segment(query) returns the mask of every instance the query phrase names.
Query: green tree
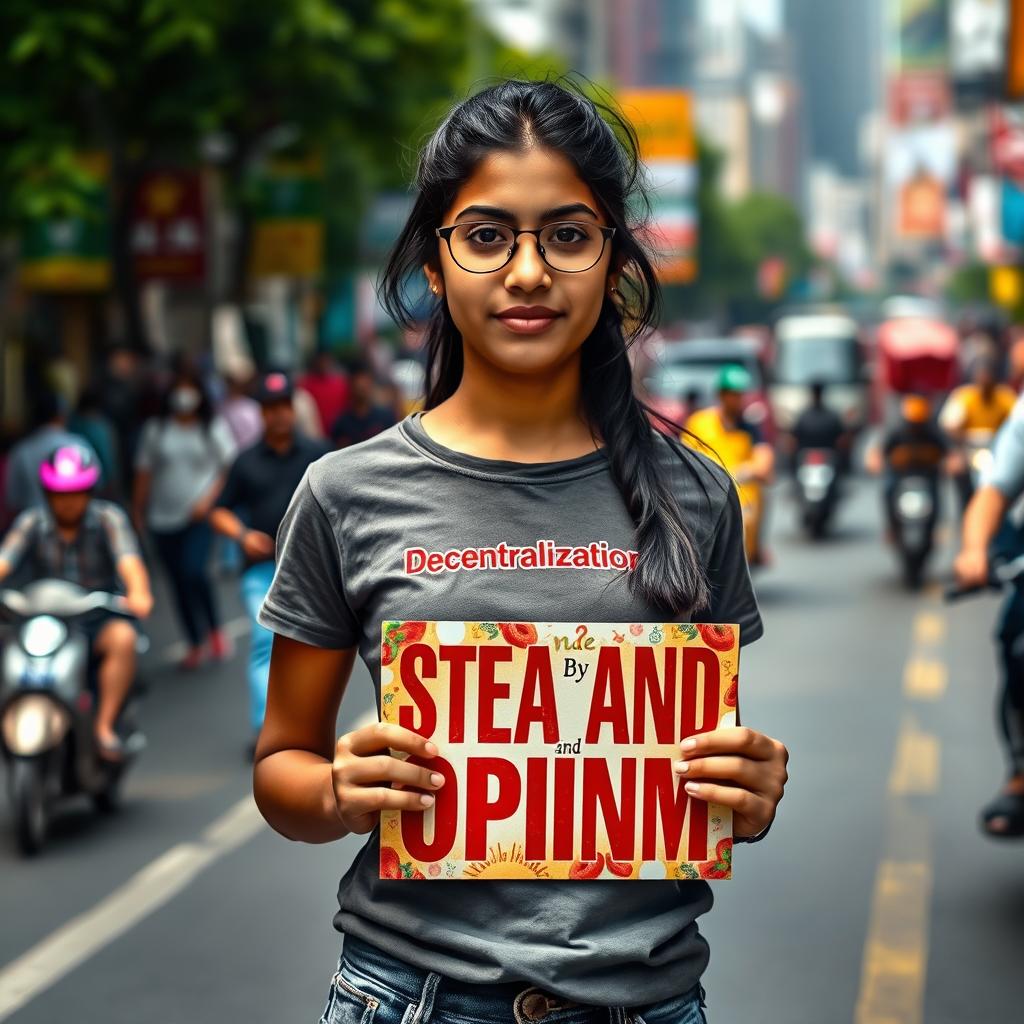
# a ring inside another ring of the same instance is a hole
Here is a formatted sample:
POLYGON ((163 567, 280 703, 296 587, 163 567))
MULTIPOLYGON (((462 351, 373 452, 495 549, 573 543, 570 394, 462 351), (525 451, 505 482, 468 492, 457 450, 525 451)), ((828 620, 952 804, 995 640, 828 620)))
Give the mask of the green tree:
MULTIPOLYGON (((166 162, 196 162, 204 143, 217 142, 229 200, 242 203, 247 172, 274 148, 317 149, 342 156, 328 163, 357 181, 366 166, 394 166, 401 146, 442 99, 450 95, 465 67, 469 15, 465 0, 196 0, 11 0, 0 6, 0 37, 8 41, 7 58, 0 67, 0 227, 12 228, 23 218, 81 213, 81 175, 73 154, 98 149, 109 156, 113 205, 113 250, 116 286, 132 337, 141 338, 137 291, 128 250, 130 202, 138 181, 149 168, 166 162)), ((243 243, 239 248, 233 286, 240 291, 243 243)))

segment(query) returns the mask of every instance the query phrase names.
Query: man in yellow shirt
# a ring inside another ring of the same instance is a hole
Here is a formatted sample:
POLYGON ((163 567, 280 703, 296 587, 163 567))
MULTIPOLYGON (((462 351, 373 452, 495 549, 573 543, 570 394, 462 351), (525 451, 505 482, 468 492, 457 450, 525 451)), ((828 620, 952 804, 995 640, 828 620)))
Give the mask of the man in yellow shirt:
POLYGON ((695 412, 687 420, 685 426, 688 433, 681 436, 684 441, 716 461, 731 474, 736 483, 743 513, 745 541, 748 562, 752 565, 764 564, 764 554, 760 537, 765 503, 763 487, 772 481, 774 472, 774 449, 763 440, 760 429, 744 417, 744 399, 753 382, 749 372, 740 365, 726 365, 717 375, 718 404, 695 412))
POLYGON ((1017 396, 1012 388, 999 382, 995 365, 990 359, 978 359, 972 367, 971 382, 956 389, 949 395, 939 415, 939 424, 954 445, 954 452, 950 459, 949 470, 957 486, 964 508, 969 501, 974 489, 971 472, 972 460, 985 457, 978 454, 991 448, 996 433, 1013 409, 1017 396))

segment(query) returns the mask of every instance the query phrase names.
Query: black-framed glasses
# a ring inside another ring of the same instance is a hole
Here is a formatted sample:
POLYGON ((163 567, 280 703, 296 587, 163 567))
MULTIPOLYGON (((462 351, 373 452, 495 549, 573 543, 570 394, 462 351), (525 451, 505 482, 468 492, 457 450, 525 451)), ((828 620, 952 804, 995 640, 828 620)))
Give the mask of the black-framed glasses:
POLYGON ((511 261, 517 251, 521 234, 535 235, 539 255, 550 268, 563 273, 581 273, 594 267, 602 257, 606 244, 615 234, 615 228, 585 222, 567 221, 554 222, 537 229, 515 229, 501 222, 482 221, 461 223, 435 229, 435 234, 446 241, 453 261, 461 268, 471 273, 490 273, 501 269, 511 261))

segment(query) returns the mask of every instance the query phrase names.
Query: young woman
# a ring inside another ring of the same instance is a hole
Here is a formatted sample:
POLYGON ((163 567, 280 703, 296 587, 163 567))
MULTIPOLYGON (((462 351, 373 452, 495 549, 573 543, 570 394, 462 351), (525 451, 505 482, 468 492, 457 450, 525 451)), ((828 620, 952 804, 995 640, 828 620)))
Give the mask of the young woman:
POLYGON ((222 630, 208 566, 212 535, 207 519, 237 450, 227 423, 214 412, 201 380, 188 370, 179 371, 164 396, 162 415, 146 422, 135 458, 136 474, 133 487, 133 519, 140 534, 144 522, 148 527, 171 583, 179 616, 188 640, 188 650, 179 667, 189 670, 199 667, 206 653, 219 661, 230 653, 230 643, 222 630))
MULTIPOLYGON (((341 883, 335 927, 347 936, 322 1020, 368 1024, 423 1024, 440 1012, 448 1021, 600 1021, 687 1024, 704 1020, 701 978, 710 954, 695 922, 713 903, 704 881, 609 882, 453 881, 418 885, 379 879, 377 818, 382 807, 417 812, 430 805, 443 776, 389 755, 389 748, 430 759, 436 745, 395 725, 371 725, 336 737, 336 712, 356 656, 378 677, 383 618, 531 621, 723 621, 740 623, 744 643, 763 631, 744 556, 739 500, 727 477, 706 458, 655 432, 634 393, 623 324, 634 334, 654 321, 657 291, 654 271, 627 217, 639 187, 634 133, 619 117, 560 84, 511 81, 482 92, 455 108, 429 141, 419 161, 417 198, 385 274, 384 296, 397 319, 408 320, 404 288, 412 273, 425 272, 435 303, 428 329, 429 389, 424 408, 372 439, 314 462, 299 486, 278 535, 278 567, 260 618, 275 634, 266 719, 255 757, 254 791, 263 815, 276 830, 295 841, 328 842, 352 832, 371 835, 341 883), (596 568, 411 572, 404 550, 535 544, 541 537, 579 546, 600 541, 640 553, 634 569, 618 574, 596 568)), ((786 750, 780 743, 744 727, 704 733, 681 757, 691 794, 733 807, 736 838, 758 838, 772 822, 786 779, 786 750)))

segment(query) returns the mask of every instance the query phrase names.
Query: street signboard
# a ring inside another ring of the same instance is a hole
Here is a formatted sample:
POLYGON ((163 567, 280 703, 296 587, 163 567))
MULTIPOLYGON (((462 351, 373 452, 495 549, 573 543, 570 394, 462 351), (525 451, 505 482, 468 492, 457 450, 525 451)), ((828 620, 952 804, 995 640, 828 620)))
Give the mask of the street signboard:
MULTIPOLYGON (((731 877, 732 810, 690 797, 672 767, 685 737, 736 724, 740 627, 708 624, 442 621, 395 621, 382 622, 381 719, 413 730, 437 744, 437 757, 410 760, 445 775, 434 804, 423 811, 383 810, 380 823, 380 877, 411 879, 686 879, 731 877)), ((629 556, 628 552, 579 550, 589 557, 629 556)))
POLYGON ((654 253, 659 279, 669 284, 684 284, 693 281, 697 274, 696 246, 698 230, 696 201, 697 185, 696 147, 691 94, 681 90, 630 90, 620 95, 622 109, 637 131, 641 156, 649 175, 651 215, 645 238, 654 253))

